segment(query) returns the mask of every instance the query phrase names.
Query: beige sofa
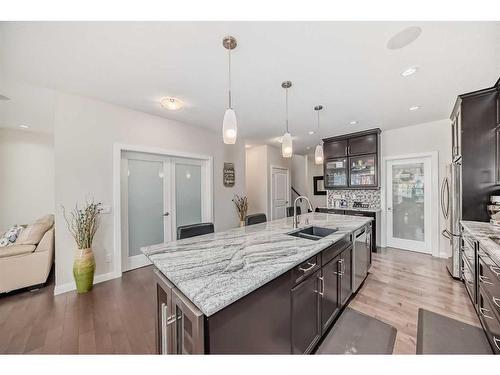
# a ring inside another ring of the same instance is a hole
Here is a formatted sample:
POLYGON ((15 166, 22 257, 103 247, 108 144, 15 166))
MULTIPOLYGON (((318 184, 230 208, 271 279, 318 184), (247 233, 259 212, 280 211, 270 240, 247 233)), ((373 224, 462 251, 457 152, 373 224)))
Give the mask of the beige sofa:
POLYGON ((0 248, 0 293, 8 292, 14 290, 28 287, 37 286, 46 282, 54 260, 54 228, 52 215, 48 215, 24 229, 28 232, 24 237, 22 232, 17 241, 12 245, 0 248), (39 225, 41 220, 52 220, 39 225), (42 228, 43 233, 40 233, 40 228, 42 228))

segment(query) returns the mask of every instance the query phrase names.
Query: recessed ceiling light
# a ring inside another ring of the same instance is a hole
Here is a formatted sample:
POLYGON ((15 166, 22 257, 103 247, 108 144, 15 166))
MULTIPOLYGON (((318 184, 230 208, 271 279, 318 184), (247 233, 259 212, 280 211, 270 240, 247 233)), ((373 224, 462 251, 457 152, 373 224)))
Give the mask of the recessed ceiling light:
POLYGON ((403 71, 400 75, 403 77, 407 77, 412 75, 416 73, 418 69, 417 67, 409 67, 409 68, 403 71))
POLYGON ((358 122, 354 120, 352 121, 350 121, 349 124, 352 125, 356 125, 358 122))
POLYGON ((306 150, 309 150, 310 148, 310 146, 308 146, 307 145, 306 150))
POLYGON ((18 126, 23 129, 28 129, 29 127, 30 126, 26 125, 23 124, 18 126))
POLYGON ((313 131, 309 131, 308 133, 309 135, 313 135, 316 133, 313 131))
POLYGON ((165 108, 171 110, 178 110, 182 108, 183 104, 179 99, 172 97, 165 97, 160 100, 160 104, 165 108))
POLYGON ((395 35, 389 40, 387 44, 387 48, 393 50, 402 48, 408 45, 414 41, 421 35, 422 29, 416 26, 412 26, 402 30, 395 35))
POLYGON ((421 106, 412 106, 408 109, 411 111, 415 111, 418 110, 422 108, 421 106))

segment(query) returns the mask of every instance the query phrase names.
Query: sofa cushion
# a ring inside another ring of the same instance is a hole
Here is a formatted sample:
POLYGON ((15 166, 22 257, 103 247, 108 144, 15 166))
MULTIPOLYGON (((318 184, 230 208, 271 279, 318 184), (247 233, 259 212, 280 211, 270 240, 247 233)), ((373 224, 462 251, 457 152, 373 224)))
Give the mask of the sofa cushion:
POLYGON ((35 223, 28 225, 26 229, 23 230, 17 239, 16 244, 21 245, 37 245, 41 240, 43 236, 53 225, 53 221, 48 220, 44 221, 36 221, 35 223))
POLYGON ((54 215, 52 214, 48 214, 36 220, 35 223, 50 223, 50 226, 53 226, 54 222, 54 215))
POLYGON ((23 228, 23 227, 18 225, 14 225, 6 232, 0 237, 0 247, 4 247, 13 244, 18 238, 23 228))
POLYGON ((0 258, 10 257, 18 255, 26 254, 31 253, 35 250, 36 246, 34 245, 22 245, 14 244, 9 246, 3 247, 0 248, 0 258))

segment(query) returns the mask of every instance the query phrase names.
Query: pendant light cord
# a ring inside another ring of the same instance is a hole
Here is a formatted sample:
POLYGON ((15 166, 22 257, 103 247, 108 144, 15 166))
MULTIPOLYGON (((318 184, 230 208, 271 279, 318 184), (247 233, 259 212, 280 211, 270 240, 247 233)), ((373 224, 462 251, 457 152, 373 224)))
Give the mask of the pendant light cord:
POLYGON ((288 126, 288 88, 285 89, 286 97, 285 101, 286 103, 286 133, 289 133, 288 126))
POLYGON ((229 108, 232 109, 232 105, 231 88, 231 48, 229 48, 228 51, 228 62, 229 67, 228 71, 229 75, 229 90, 228 94, 229 108))

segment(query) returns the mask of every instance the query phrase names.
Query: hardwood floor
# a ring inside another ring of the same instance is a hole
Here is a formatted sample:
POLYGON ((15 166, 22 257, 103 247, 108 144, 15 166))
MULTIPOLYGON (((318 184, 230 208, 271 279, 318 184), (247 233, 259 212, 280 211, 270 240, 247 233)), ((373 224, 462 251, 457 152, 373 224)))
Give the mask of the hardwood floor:
POLYGON ((396 249, 386 248, 380 253, 374 253, 370 273, 361 289, 349 305, 352 308, 392 325, 398 330, 393 354, 416 354, 416 347, 418 308, 422 308, 480 327, 480 323, 463 284, 452 279, 447 272, 444 260, 427 255, 396 249))
MULTIPOLYGON (((123 278, 97 284, 89 294, 77 295, 74 291, 53 297, 53 285, 33 292, 24 292, 0 297, 0 353, 104 353, 128 353, 141 354, 154 353, 154 287, 151 266, 124 273, 123 278)), ((350 307, 394 326, 398 330, 394 352, 400 354, 414 354, 416 346, 417 312, 420 307, 475 325, 479 323, 462 283, 452 280, 447 273, 443 260, 420 254, 393 249, 386 249, 381 253, 374 254, 371 272, 358 294, 350 303, 350 307)))

